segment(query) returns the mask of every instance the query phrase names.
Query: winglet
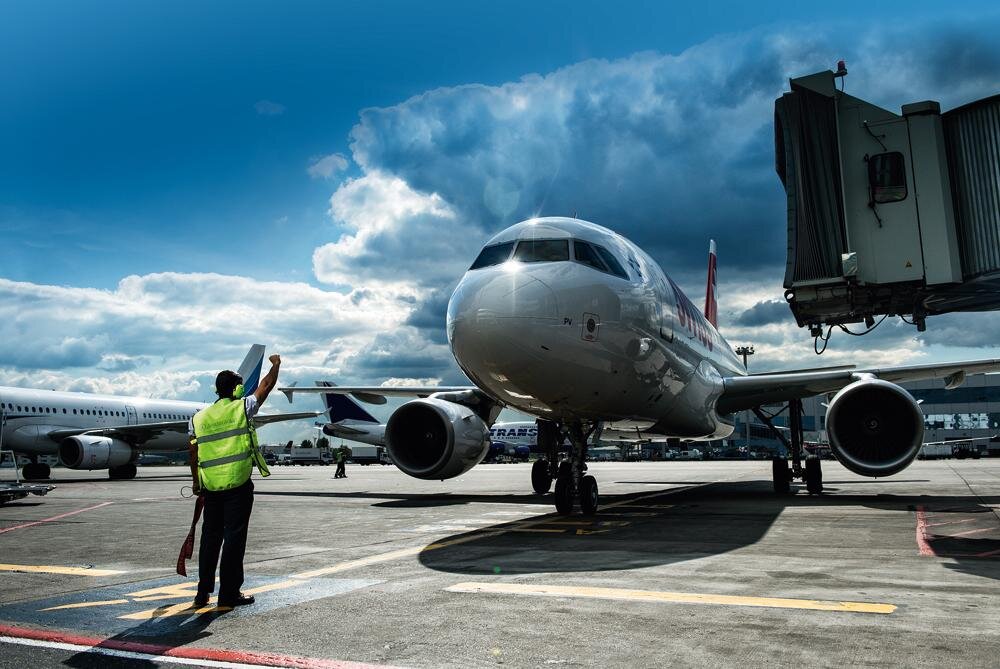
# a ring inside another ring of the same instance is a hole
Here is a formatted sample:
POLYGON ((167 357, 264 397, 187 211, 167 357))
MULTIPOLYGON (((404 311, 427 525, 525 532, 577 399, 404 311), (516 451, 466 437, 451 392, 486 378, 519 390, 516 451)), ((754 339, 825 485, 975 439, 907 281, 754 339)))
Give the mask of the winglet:
POLYGON ((708 262, 708 272, 704 313, 705 318, 715 327, 717 327, 717 313, 718 309, 717 300, 717 280, 716 276, 717 270, 716 244, 714 240, 710 240, 710 246, 708 262))
POLYGON ((281 392, 285 395, 289 403, 293 403, 293 395, 295 387, 297 384, 297 382, 290 382, 289 386, 280 388, 281 392))

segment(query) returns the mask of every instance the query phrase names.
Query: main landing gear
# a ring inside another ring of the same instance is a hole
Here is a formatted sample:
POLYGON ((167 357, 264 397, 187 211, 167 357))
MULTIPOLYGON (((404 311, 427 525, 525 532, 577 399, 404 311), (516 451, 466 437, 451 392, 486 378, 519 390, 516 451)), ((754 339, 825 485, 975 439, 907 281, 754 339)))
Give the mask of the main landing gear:
POLYGON ((551 421, 538 420, 538 445, 545 450, 547 456, 536 461, 532 468, 531 476, 533 489, 538 494, 546 494, 555 479, 554 499, 557 512, 564 514, 572 513, 575 501, 579 501, 581 512, 590 516, 597 512, 599 501, 599 493, 596 480, 593 476, 584 474, 586 469, 587 442, 596 425, 585 425, 581 422, 574 422, 561 425, 551 421), (568 435, 572 445, 569 458, 559 462, 559 447, 564 439, 568 435))
POLYGON ((758 418, 767 425, 791 454, 791 468, 786 458, 780 457, 772 459, 772 475, 774 492, 778 494, 788 494, 791 489, 790 485, 793 479, 799 479, 803 481, 809 494, 821 494, 823 487, 821 461, 817 456, 811 455, 806 458, 803 467, 802 456, 803 445, 802 404, 801 399, 793 399, 788 402, 790 442, 773 424, 771 420, 774 416, 766 414, 758 407, 753 410, 758 418))
POLYGON ((49 465, 42 463, 38 463, 37 456, 31 456, 31 463, 23 466, 21 472, 21 476, 26 480, 46 480, 50 478, 50 469, 49 465))
POLYGON ((137 469, 136 464, 128 464, 109 468, 109 480, 127 480, 134 479, 137 474, 137 469))

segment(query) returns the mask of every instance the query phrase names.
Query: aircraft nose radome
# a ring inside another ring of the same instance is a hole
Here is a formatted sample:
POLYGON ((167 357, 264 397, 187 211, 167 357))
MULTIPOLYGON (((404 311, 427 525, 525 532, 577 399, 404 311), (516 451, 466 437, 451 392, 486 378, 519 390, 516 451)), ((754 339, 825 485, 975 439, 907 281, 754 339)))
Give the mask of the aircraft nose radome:
POLYGON ((557 318, 559 313, 556 295, 548 285, 527 271, 509 272, 499 271, 477 271, 466 275, 455 291, 449 303, 448 321, 469 320, 476 321, 483 318, 557 318))

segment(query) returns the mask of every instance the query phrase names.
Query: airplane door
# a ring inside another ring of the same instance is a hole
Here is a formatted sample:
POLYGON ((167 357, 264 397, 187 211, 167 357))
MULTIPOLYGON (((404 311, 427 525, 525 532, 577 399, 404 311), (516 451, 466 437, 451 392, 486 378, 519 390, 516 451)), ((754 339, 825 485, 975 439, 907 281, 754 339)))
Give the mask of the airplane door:
POLYGON ((137 414, 136 410, 133 406, 127 405, 125 407, 127 423, 129 425, 133 425, 138 424, 137 414))

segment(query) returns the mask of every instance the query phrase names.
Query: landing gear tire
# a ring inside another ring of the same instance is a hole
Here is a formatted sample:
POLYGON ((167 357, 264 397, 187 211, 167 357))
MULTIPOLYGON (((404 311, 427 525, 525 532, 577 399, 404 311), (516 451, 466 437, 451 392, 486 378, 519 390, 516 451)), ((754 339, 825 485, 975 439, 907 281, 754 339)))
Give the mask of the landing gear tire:
POLYGON ((565 515, 571 514, 573 510, 573 493, 572 478, 568 476, 561 476, 556 479, 554 496, 556 509, 558 513, 565 515))
POLYGON ((48 464, 31 463, 23 466, 21 474, 25 480, 46 480, 50 478, 50 468, 48 464))
POLYGON ((113 467, 109 469, 109 479, 114 480, 125 480, 134 479, 137 474, 137 469, 135 464, 128 464, 117 467, 113 467))
POLYGON ((805 460, 805 482, 808 493, 817 495, 821 493, 823 489, 821 462, 818 458, 812 457, 805 460))
POLYGON ((536 494, 540 495, 544 495, 548 493, 551 487, 552 481, 549 470, 550 465, 546 459, 542 459, 536 460, 532 466, 531 475, 532 486, 536 494))
POLYGON ((598 486, 596 480, 593 476, 588 475, 583 477, 581 481, 579 494, 581 511, 584 515, 592 515, 596 513, 598 508, 599 500, 598 486))
POLYGON ((774 491, 777 494, 786 494, 790 492, 790 486, 791 476, 787 461, 783 458, 774 458, 772 461, 772 475, 774 491))

